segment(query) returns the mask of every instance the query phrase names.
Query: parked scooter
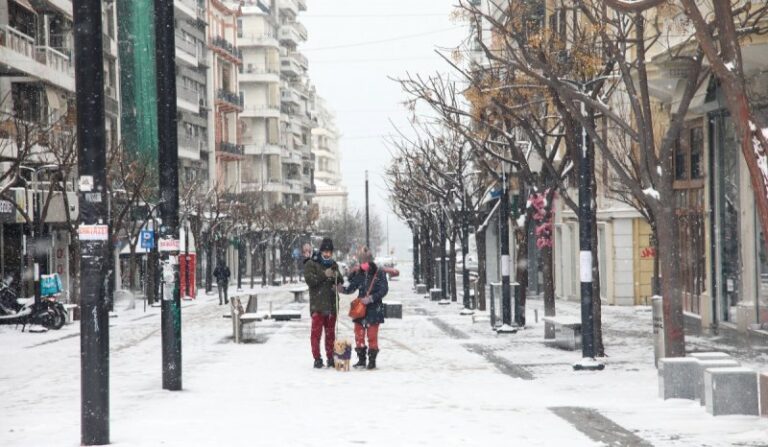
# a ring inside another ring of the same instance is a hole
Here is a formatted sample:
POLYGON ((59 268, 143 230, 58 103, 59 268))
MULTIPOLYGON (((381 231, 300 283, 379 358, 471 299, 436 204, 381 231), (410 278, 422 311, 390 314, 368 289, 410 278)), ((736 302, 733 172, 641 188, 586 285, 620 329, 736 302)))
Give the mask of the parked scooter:
POLYGON ((63 326, 66 320, 66 311, 61 303, 58 303, 54 297, 45 297, 41 299, 39 303, 35 303, 35 298, 18 298, 16 294, 10 287, 11 282, 10 278, 6 278, 0 282, 0 324, 13 325, 22 325, 22 331, 29 325, 35 324, 40 325, 48 329, 53 329, 58 330, 63 326))

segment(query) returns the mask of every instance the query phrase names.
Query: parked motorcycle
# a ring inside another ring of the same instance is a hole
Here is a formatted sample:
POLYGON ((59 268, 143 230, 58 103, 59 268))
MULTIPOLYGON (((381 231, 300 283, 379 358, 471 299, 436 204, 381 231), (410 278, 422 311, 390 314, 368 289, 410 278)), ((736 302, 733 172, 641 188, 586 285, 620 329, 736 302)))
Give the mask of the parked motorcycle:
POLYGON ((48 329, 58 330, 63 326, 66 320, 66 311, 61 303, 58 303, 54 297, 46 297, 41 299, 39 303, 35 303, 35 298, 18 298, 16 294, 10 287, 10 278, 6 278, 0 282, 0 324, 11 325, 22 325, 22 332, 27 325, 36 324, 40 325, 48 329))

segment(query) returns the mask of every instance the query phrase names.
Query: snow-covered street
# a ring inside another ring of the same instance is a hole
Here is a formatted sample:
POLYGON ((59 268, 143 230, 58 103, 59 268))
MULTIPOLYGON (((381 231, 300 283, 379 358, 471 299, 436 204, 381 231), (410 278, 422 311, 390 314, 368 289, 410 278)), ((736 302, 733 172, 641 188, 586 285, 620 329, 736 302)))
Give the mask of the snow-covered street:
MULTIPOLYGON (((212 294, 183 307, 183 392, 162 391, 160 381, 160 329, 158 309, 122 311, 111 322, 111 440, 116 445, 134 446, 179 445, 251 445, 274 446, 363 445, 501 445, 550 446, 630 445, 689 446, 765 445, 768 435, 768 420, 755 417, 712 417, 696 402, 658 399, 647 308, 605 308, 606 343, 609 356, 606 371, 573 373, 571 365, 580 355, 543 346, 543 327, 532 320, 540 301, 529 301, 530 329, 504 337, 495 335, 486 324, 472 324, 471 317, 459 316, 457 305, 440 306, 412 293, 409 278, 393 281, 388 299, 404 302, 404 320, 387 320, 381 331, 379 370, 342 373, 331 369, 313 370, 309 344, 307 305, 294 303, 288 286, 266 292, 258 289, 260 311, 269 307, 303 310, 300 322, 258 322, 250 344, 233 344, 230 320, 221 317, 227 311, 212 294)), ((70 325, 44 334, 22 333, 8 326, 0 329, 3 348, 0 366, 0 446, 73 446, 79 443, 80 394, 78 325, 70 325)), ((339 336, 352 339, 351 324, 342 316, 339 336)), ((562 314, 577 313, 574 303, 557 303, 562 314)), ((752 366, 765 367, 766 354, 751 358, 752 366)))

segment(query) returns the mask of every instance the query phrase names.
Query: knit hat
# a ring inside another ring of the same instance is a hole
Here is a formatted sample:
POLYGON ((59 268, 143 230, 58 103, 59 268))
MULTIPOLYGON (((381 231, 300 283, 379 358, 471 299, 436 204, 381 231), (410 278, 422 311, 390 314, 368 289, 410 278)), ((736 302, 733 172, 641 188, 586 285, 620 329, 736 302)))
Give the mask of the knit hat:
POLYGON ((320 252, 329 251, 333 252, 334 250, 333 241, 329 238, 324 238, 321 243, 319 249, 320 252))

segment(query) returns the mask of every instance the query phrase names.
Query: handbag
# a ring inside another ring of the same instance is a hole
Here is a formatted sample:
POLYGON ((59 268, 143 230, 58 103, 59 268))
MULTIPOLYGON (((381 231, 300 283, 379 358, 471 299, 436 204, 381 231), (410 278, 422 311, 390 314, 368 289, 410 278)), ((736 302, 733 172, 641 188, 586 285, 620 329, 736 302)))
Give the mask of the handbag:
MULTIPOLYGON (((350 318, 354 320, 364 318, 366 314, 366 310, 367 306, 364 304, 360 298, 356 298, 350 302, 350 309, 348 314, 350 318)), ((378 270, 374 275, 372 279, 366 296, 369 296, 376 281, 378 272, 378 270)))

